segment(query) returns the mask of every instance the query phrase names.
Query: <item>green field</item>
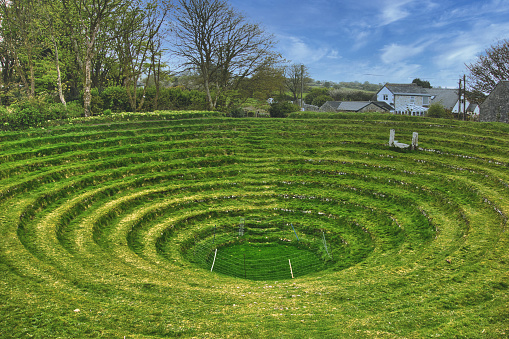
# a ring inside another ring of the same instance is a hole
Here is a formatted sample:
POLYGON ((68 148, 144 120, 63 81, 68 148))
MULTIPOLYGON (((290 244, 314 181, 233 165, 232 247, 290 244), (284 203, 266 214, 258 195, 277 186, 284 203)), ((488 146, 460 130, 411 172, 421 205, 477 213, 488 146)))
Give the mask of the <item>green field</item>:
POLYGON ((509 337, 509 125, 464 122, 374 114, 298 114, 286 119, 231 119, 200 114, 159 114, 119 115, 18 132, 0 132, 0 338, 194 338, 351 338, 502 338, 509 337), (413 131, 419 133, 419 151, 394 150, 388 146, 390 129, 395 129, 398 141, 410 143, 413 131))

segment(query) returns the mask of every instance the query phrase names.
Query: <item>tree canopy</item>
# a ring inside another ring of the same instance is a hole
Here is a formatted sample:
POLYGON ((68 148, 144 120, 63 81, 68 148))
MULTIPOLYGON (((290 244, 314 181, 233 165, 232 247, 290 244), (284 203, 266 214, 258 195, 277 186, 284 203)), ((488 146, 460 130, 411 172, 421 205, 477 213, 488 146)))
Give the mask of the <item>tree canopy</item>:
POLYGON ((425 81, 420 79, 421 78, 416 78, 411 82, 423 88, 432 88, 432 87, 429 81, 425 81))
POLYGON ((466 66, 470 73, 468 76, 468 86, 470 91, 477 94, 482 93, 486 95, 490 93, 501 80, 509 80, 509 40, 503 40, 487 48, 485 52, 479 56, 475 62, 466 65, 466 66))

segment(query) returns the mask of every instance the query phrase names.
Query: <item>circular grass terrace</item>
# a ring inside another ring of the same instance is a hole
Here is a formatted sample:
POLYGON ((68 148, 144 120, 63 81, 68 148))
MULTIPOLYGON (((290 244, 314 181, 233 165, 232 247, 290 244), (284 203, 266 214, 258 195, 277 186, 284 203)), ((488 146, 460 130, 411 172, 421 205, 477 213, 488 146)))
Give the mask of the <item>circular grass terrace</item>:
POLYGON ((500 338, 509 335, 509 243, 507 225, 509 210, 509 126, 384 115, 337 115, 288 119, 231 119, 205 116, 189 119, 162 113, 155 115, 132 114, 114 121, 87 120, 77 124, 0 134, 0 337, 70 338, 255 337, 327 337, 422 338, 427 337, 500 338), (419 132, 419 151, 406 151, 388 147, 389 130, 395 128, 398 140, 409 143, 413 132, 419 132))

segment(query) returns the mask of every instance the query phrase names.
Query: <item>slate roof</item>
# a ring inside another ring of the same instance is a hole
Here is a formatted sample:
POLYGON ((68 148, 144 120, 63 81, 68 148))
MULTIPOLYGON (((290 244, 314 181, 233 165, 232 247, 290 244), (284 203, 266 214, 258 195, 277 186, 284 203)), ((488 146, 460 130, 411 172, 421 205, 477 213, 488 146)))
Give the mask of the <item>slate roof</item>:
POLYGON ((338 110, 343 111, 358 111, 362 109, 366 106, 370 104, 372 102, 362 101, 344 101, 346 102, 341 102, 340 106, 339 104, 338 110))
POLYGON ((458 89, 449 89, 431 88, 426 90, 431 96, 431 103, 439 103, 447 109, 452 110, 458 101, 458 89))
POLYGON ((323 105, 327 105, 331 107, 331 108, 338 109, 339 105, 343 102, 339 101, 328 101, 323 105))
POLYGON ((390 105, 384 101, 373 101, 372 103, 383 109, 387 111, 391 111, 395 109, 390 105))
POLYGON ((387 88, 394 94, 401 95, 409 95, 426 96, 430 96, 425 89, 421 87, 416 84, 390 84, 388 83, 384 86, 387 88))

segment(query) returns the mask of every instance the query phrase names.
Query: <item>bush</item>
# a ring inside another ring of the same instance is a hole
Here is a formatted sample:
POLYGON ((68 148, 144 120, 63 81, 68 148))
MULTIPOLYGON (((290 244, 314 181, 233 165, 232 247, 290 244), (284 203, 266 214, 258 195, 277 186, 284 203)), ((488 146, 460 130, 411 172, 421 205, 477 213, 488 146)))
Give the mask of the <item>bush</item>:
POLYGON ((426 114, 426 117, 439 118, 445 118, 449 119, 453 118, 453 116, 449 111, 448 113, 442 104, 438 103, 434 103, 430 105, 426 114))
POLYGON ((79 101, 72 101, 67 103, 67 117, 72 118, 83 117, 84 115, 84 109, 82 105, 79 101))
POLYGON ((293 112, 300 111, 300 107, 299 106, 289 102, 280 102, 276 103, 271 104, 271 105, 269 109, 269 113, 271 117, 282 118, 286 117, 288 114, 293 112))
POLYGON ((31 127, 35 127, 44 121, 50 118, 48 113, 47 104, 40 100, 34 99, 27 99, 19 102, 11 106, 12 111, 8 122, 11 128, 16 129, 23 129, 31 127))
POLYGON ((124 87, 118 86, 111 86, 113 87, 108 87, 103 90, 100 95, 103 103, 102 106, 103 110, 110 110, 113 112, 127 112, 131 110, 126 90, 124 87))
POLYGON ((47 119, 52 120, 64 119, 67 118, 67 108, 61 103, 53 103, 55 104, 50 104, 48 108, 48 114, 47 119))
POLYGON ((241 108, 239 107, 238 107, 230 109, 227 113, 227 115, 234 118, 242 118, 246 116, 246 112, 241 108))

